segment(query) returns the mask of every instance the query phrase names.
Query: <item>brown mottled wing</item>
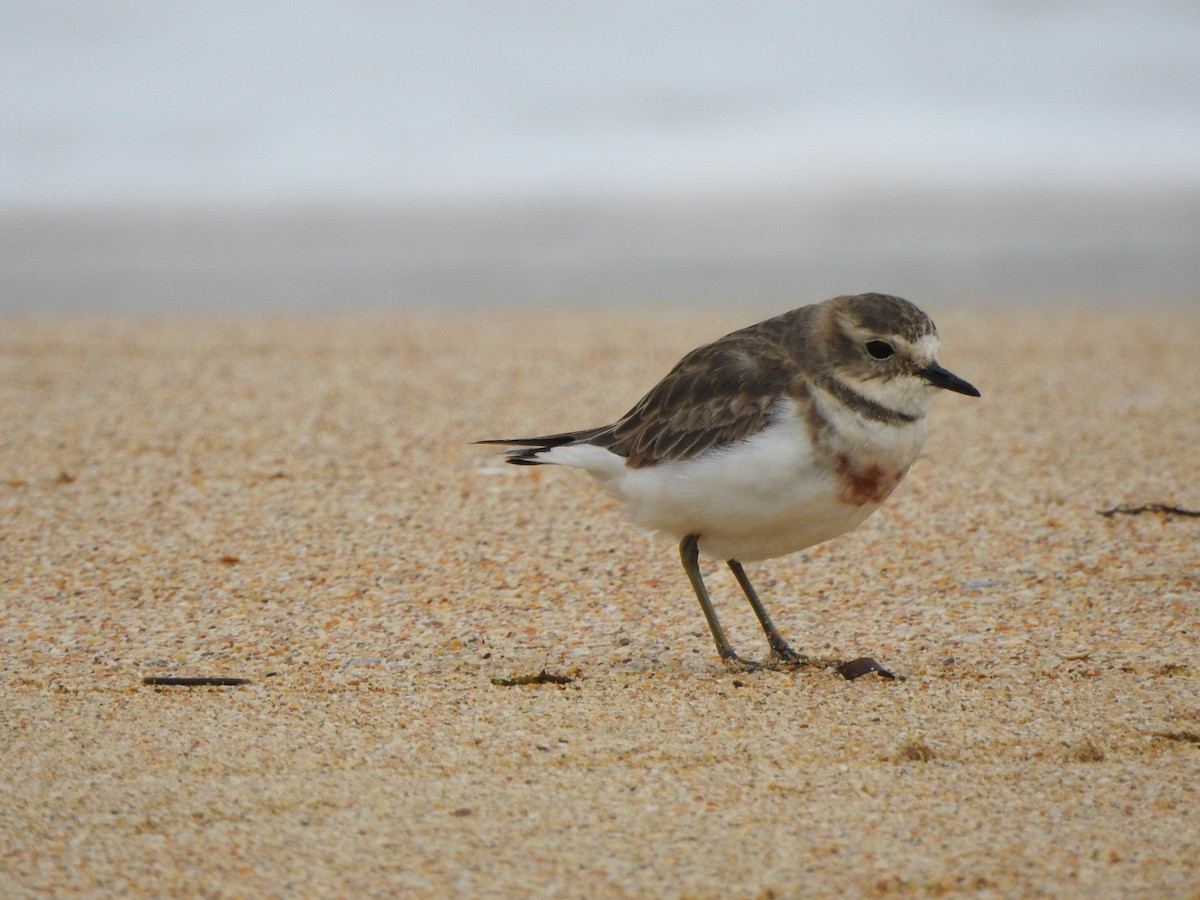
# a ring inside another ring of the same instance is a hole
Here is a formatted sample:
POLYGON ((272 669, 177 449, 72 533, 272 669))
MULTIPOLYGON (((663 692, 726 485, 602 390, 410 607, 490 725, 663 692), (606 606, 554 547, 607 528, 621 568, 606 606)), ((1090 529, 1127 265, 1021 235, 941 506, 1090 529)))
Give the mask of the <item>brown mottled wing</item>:
POLYGON ((709 449, 740 440, 766 427, 775 402, 796 376, 801 362, 795 358, 797 315, 799 310, 731 334, 691 352, 620 420, 586 440, 627 458, 629 467, 646 467, 661 461, 687 459, 709 449))

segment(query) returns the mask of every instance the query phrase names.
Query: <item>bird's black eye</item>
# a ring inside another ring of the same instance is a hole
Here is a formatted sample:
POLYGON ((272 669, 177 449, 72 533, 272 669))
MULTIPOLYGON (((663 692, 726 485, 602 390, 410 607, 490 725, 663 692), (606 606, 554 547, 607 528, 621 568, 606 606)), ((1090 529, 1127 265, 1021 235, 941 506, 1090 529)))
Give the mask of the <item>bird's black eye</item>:
POLYGON ((891 357, 894 353, 894 349, 889 343, 878 340, 873 340, 866 343, 866 348, 870 356, 877 360, 883 360, 891 357))

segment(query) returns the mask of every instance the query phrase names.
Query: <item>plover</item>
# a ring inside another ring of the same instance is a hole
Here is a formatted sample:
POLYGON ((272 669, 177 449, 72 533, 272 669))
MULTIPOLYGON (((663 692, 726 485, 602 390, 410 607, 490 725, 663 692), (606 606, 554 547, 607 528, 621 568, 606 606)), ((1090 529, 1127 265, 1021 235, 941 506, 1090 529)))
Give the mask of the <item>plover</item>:
MULTIPOLYGON (((630 520, 678 539, 682 563, 704 613, 721 659, 731 665, 756 669, 760 664, 738 657, 718 619, 698 567, 698 553, 725 561, 750 603, 767 637, 774 666, 838 665, 796 652, 779 633, 745 573, 743 563, 786 555, 845 534, 869 517, 897 486, 917 458, 924 439, 924 417, 934 395, 941 389, 978 397, 977 389, 938 364, 939 335, 931 319, 913 304, 898 297, 869 293, 835 298, 762 321, 691 351, 621 419, 604 426, 537 437, 487 440, 479 443, 515 445, 505 456, 514 465, 562 465, 585 470, 623 504, 630 520)), ((895 677, 868 656, 837 666, 848 679, 872 671, 895 677)))

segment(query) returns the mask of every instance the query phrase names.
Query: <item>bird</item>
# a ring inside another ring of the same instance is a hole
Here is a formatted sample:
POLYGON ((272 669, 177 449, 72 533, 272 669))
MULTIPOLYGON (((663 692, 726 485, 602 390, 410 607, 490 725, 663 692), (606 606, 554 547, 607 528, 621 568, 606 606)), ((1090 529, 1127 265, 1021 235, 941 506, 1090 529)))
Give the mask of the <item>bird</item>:
POLYGON ((801 307, 746 327, 690 351, 622 417, 608 425, 533 437, 488 439, 476 443, 507 445, 506 462, 519 466, 558 465, 584 470, 621 503, 630 521, 678 539, 681 563, 701 607, 721 660, 732 669, 831 666, 849 680, 874 671, 886 678, 897 677, 869 656, 842 663, 799 653, 780 635, 742 565, 788 555, 839 536, 857 527, 882 505, 916 461, 923 445, 926 413, 934 396, 944 390, 978 398, 979 390, 937 363, 940 338, 933 321, 913 303, 890 294, 866 293, 837 297, 801 307), (699 554, 725 562, 758 618, 771 652, 766 663, 738 656, 717 616, 699 567, 699 554))

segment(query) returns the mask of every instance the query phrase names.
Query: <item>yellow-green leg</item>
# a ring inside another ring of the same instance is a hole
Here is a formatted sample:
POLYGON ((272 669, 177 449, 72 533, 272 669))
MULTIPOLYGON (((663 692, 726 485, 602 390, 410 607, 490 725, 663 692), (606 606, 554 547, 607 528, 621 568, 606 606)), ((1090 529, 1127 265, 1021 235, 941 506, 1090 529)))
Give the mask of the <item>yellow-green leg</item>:
POLYGON ((722 661, 729 665, 752 669, 761 668, 761 664, 739 657, 729 641, 719 621, 699 569, 698 560, 699 553, 698 548, 699 534, 689 534, 681 541, 680 550, 682 565, 689 578, 708 624, 722 661))

